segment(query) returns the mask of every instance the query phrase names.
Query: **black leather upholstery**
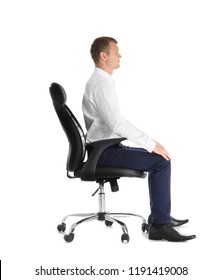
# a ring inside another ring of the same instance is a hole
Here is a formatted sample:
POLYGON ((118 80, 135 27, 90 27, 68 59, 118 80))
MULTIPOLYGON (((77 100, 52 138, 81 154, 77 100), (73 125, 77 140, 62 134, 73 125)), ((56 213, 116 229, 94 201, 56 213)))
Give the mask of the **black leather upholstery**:
POLYGON ((126 139, 127 138, 120 138, 103 140, 90 143, 86 143, 85 135, 81 126, 71 111, 66 104, 67 98, 65 91, 62 86, 57 83, 52 83, 50 88, 50 92, 54 107, 61 124, 65 132, 69 142, 69 150, 66 167, 68 172, 70 171, 74 173, 74 176, 79 178, 84 181, 97 181, 100 179, 104 180, 113 179, 117 179, 121 177, 138 177, 142 178, 146 177, 146 172, 143 172, 134 170, 118 168, 106 167, 97 167, 97 163, 100 156, 103 151, 109 147, 126 139), (88 155, 88 159, 85 161, 85 156, 86 150, 91 151, 88 155))
POLYGON ((63 106, 66 104, 67 98, 66 93, 63 87, 60 85, 56 83, 52 83, 50 89, 50 93, 54 103, 55 102, 56 102, 63 106))

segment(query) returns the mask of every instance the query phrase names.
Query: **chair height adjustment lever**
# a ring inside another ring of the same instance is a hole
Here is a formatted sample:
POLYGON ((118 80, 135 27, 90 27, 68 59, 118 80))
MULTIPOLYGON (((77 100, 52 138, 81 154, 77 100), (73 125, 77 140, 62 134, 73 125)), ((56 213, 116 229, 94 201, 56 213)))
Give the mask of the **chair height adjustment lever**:
POLYGON ((100 187, 91 195, 93 196, 99 191, 100 187))

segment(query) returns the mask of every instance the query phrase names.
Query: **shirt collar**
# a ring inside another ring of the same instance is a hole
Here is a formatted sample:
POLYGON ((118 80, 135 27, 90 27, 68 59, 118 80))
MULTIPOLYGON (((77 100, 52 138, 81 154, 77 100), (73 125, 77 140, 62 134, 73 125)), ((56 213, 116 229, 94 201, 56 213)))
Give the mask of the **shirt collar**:
POLYGON ((96 73, 101 76, 107 79, 114 85, 115 85, 115 82, 112 76, 105 71, 98 67, 95 67, 94 73, 96 73))

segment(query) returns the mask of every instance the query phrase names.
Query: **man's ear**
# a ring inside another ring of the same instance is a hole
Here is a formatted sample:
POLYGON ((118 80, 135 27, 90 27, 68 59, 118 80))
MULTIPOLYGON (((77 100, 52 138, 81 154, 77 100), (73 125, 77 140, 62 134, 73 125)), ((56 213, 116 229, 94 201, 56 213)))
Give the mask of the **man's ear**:
POLYGON ((105 52, 100 52, 100 58, 102 61, 106 61, 107 55, 105 52))

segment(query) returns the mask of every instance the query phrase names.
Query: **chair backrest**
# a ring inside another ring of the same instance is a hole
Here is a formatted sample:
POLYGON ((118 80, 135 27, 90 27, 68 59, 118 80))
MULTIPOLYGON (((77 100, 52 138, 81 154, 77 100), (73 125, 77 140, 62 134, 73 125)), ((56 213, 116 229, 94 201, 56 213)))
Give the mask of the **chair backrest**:
POLYGON ((67 98, 66 93, 62 86, 57 83, 52 83, 49 89, 51 97, 52 98, 54 107, 61 124, 65 132, 69 142, 69 149, 66 167, 68 172, 70 171, 73 172, 82 167, 85 155, 85 147, 86 139, 83 130, 81 126, 71 111, 66 104, 67 98))

